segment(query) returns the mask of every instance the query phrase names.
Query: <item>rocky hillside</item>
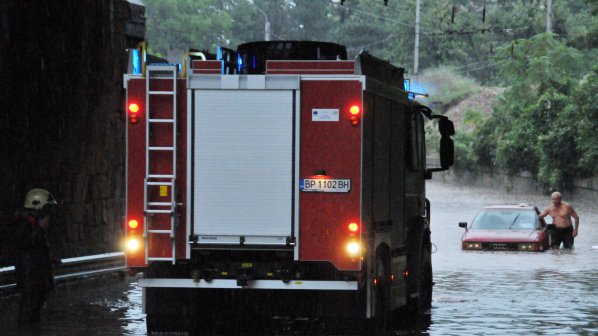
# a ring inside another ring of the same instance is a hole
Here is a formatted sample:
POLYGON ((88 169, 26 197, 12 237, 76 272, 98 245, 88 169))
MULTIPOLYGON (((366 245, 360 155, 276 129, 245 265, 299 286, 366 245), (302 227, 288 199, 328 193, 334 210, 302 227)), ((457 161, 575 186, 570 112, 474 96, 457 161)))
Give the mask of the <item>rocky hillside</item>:
POLYGON ((475 128, 475 125, 465 122, 466 114, 470 111, 478 112, 485 116, 490 116, 492 113, 494 105, 498 103, 498 95, 504 91, 504 88, 496 87, 482 87, 476 92, 465 95, 458 100, 443 111, 438 112, 442 112, 452 120, 455 124, 456 131, 471 133, 475 128))

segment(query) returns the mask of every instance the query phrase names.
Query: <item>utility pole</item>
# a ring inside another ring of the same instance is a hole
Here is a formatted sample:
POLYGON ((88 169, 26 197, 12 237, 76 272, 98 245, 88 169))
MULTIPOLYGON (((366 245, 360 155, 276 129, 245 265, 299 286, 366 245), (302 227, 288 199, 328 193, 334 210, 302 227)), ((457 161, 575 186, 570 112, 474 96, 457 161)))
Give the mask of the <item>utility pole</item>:
POLYGON ((419 34, 420 12, 420 0, 416 0, 416 7, 415 28, 415 37, 414 54, 414 58, 413 75, 415 76, 419 75, 418 74, 419 42, 419 34))
POLYGON ((250 1, 257 10, 264 15, 265 19, 265 23, 264 40, 266 41, 270 41, 270 22, 267 13, 262 10, 252 1, 250 1))
POLYGON ((552 26, 552 0, 547 0, 546 6, 547 8, 546 27, 546 32, 551 32, 553 31, 552 26))

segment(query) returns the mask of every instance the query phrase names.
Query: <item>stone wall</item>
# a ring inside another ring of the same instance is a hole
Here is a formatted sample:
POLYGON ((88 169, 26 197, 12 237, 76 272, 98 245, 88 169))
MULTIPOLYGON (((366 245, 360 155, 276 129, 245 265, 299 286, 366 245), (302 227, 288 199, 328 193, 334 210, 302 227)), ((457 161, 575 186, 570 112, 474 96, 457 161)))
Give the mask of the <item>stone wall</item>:
POLYGON ((33 187, 47 188, 59 201, 58 213, 51 224, 50 237, 53 248, 61 258, 117 251, 123 230, 124 202, 125 136, 124 93, 122 79, 126 66, 126 48, 137 45, 139 39, 128 34, 132 17, 130 4, 123 0, 56 0, 38 1, 4 0, 0 3, 0 157, 0 226, 5 225, 21 205, 26 192, 33 187))

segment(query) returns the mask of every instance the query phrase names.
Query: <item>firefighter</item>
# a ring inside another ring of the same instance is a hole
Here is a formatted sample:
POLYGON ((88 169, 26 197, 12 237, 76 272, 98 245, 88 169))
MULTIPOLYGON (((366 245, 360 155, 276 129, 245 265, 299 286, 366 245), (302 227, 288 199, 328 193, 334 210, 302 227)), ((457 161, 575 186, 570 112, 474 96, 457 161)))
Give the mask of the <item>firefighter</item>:
POLYGON ((23 208, 16 213, 17 221, 15 247, 16 251, 15 270, 17 287, 21 294, 18 317, 19 324, 37 323, 40 319, 40 312, 48 293, 53 287, 52 263, 49 252, 48 233, 51 209, 57 204, 54 198, 46 189, 32 189, 26 195, 23 208))

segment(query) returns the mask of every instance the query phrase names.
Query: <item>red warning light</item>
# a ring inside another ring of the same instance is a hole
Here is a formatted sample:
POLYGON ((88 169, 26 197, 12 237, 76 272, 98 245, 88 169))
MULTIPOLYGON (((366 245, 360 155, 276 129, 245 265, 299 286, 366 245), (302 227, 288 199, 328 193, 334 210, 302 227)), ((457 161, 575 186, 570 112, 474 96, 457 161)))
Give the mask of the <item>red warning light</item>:
POLYGON ((130 105, 129 103, 129 111, 132 113, 137 113, 139 110, 139 105, 135 103, 131 103, 130 105))
POLYGON ((359 117, 361 110, 360 112, 360 107, 357 105, 352 105, 349 109, 350 115, 351 115, 350 119, 351 121, 351 125, 355 126, 359 125, 360 121, 360 117, 359 117))
POLYGON ((139 105, 135 103, 128 104, 129 116, 131 123, 137 123, 138 121, 138 113, 140 109, 139 105))
POLYGON ((133 219, 131 220, 129 220, 128 224, 129 228, 134 229, 136 229, 137 228, 139 224, 137 220, 133 219))

